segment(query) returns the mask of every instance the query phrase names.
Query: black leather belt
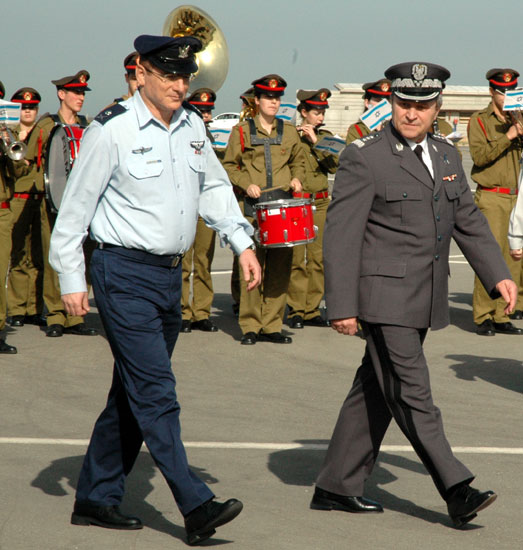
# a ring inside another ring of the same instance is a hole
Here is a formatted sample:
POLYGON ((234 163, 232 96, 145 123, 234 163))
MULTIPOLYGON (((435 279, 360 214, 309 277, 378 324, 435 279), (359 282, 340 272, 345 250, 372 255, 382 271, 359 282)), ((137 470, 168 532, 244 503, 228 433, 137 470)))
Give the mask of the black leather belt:
POLYGON ((139 262, 151 265, 176 268, 181 262, 183 258, 184 254, 164 255, 157 255, 146 251, 135 249, 131 249, 108 243, 98 243, 96 248, 103 250, 111 250, 111 251, 139 262))

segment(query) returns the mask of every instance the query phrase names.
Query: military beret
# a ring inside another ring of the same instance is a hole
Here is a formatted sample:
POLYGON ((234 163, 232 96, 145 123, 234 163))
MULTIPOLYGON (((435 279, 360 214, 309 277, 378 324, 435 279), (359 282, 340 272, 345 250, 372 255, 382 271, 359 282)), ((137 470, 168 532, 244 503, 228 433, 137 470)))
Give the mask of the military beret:
POLYGON ((128 74, 134 74, 134 73, 136 69, 136 61, 138 56, 138 52, 134 51, 126 56, 123 63, 126 70, 128 74))
POLYGON ((5 88, 2 82, 0 80, 0 99, 2 99, 5 95, 5 88))
POLYGON ((327 99, 332 95, 330 91, 326 88, 322 88, 318 90, 304 90, 300 89, 297 93, 297 98, 300 103, 304 104, 312 108, 319 109, 325 109, 329 108, 327 99))
POLYGON ((212 89, 208 88, 200 88, 193 92, 187 100, 189 103, 197 107, 201 112, 210 111, 214 109, 216 97, 216 93, 212 89))
POLYGON ((242 101, 247 104, 250 104, 254 97, 254 88, 252 87, 248 89, 245 92, 239 96, 242 101))
POLYGON ((371 96, 379 96, 382 98, 389 97, 391 94, 391 80, 384 78, 377 81, 367 83, 363 84, 362 88, 364 92, 364 98, 371 96))
POLYGON ((199 52, 202 48, 202 44, 200 40, 192 36, 182 36, 174 38, 167 36, 139 35, 134 42, 134 46, 140 57, 152 63, 153 65, 167 73, 178 74, 191 74, 198 71, 198 66, 195 59, 195 54, 199 52))
POLYGON ((503 92, 507 90, 511 90, 517 87, 518 81, 519 73, 513 69, 505 68, 496 68, 489 70, 486 74, 486 78, 489 82, 490 87, 496 90, 503 92))
POLYGON ((41 97, 38 91, 33 88, 29 87, 23 87, 16 91, 11 98, 11 101, 14 102, 20 103, 25 106, 26 105, 38 105, 41 101, 41 97))
POLYGON ((254 89, 255 96, 258 96, 262 94, 266 95, 270 97, 278 97, 282 96, 287 85, 286 81, 280 76, 276 74, 271 74, 262 77, 256 80, 251 83, 254 89))
POLYGON ((59 89, 64 89, 66 90, 82 92, 91 90, 87 85, 87 81, 89 80, 90 76, 89 72, 85 70, 81 70, 73 76, 67 76, 60 79, 50 81, 59 89))
POLYGON ((385 72, 385 77, 391 80, 391 90, 394 95, 401 99, 413 101, 429 101, 438 97, 445 86, 444 82, 450 77, 450 72, 442 66, 430 63, 418 62, 406 62, 389 67, 385 72))

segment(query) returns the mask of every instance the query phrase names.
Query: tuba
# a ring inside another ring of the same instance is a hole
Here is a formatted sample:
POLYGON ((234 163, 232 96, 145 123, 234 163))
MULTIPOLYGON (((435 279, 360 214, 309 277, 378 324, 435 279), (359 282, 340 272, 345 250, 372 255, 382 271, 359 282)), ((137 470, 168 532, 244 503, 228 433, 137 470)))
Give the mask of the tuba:
POLYGON ((228 71, 229 61, 228 47, 223 33, 214 20, 205 11, 190 5, 182 5, 170 12, 165 21, 162 32, 164 36, 178 37, 183 36, 192 36, 198 38, 203 44, 202 50, 196 54, 196 62, 199 68, 190 84, 190 92, 203 87, 209 88, 216 92, 224 83, 228 71))

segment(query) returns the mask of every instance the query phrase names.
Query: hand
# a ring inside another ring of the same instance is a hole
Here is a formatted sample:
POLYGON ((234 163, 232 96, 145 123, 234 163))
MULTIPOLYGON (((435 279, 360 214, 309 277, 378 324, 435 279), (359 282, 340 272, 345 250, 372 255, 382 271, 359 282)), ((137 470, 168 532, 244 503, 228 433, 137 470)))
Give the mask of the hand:
POLYGON ((301 182, 297 178, 293 178, 290 183, 290 186, 293 191, 298 193, 302 191, 302 186, 301 182))
POLYGON ((84 316, 90 311, 90 307, 88 301, 88 296, 87 292, 78 292, 76 293, 64 294, 61 296, 64 307, 66 311, 69 315, 80 316, 84 316))
POLYGON ((514 311, 518 296, 518 287, 511 279, 507 279, 501 281, 496 284, 496 288, 503 298, 507 304, 504 310, 505 314, 509 314, 514 311))
POLYGON ((300 131, 302 131, 309 141, 314 144, 318 141, 317 138, 314 127, 313 126, 309 124, 305 124, 300 127, 300 131))
POLYGON ((254 198, 259 198, 261 195, 261 191, 260 187, 254 184, 250 184, 246 192, 249 197, 254 198))
POLYGON ((506 134, 506 135, 510 140, 514 140, 516 137, 523 136, 523 127, 520 123, 516 122, 509 129, 506 134))
POLYGON ((255 253, 252 249, 248 248, 239 255, 239 261, 243 274, 244 279, 247 284, 247 291, 250 291, 257 287, 261 282, 261 267, 255 253))
POLYGON ((335 330, 340 334, 349 335, 355 335, 358 330, 358 326, 357 317, 353 317, 351 318, 331 320, 331 327, 335 330))
POLYGON ((523 249, 511 249, 510 252, 511 257, 515 260, 518 261, 522 259, 523 255, 523 249))

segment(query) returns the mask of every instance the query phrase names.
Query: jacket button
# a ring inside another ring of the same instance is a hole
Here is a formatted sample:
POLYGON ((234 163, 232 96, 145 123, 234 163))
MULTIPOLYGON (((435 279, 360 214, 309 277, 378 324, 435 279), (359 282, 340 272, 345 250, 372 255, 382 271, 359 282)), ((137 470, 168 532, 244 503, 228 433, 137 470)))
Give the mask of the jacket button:
POLYGON ((442 240, 442 236, 440 235, 438 235, 437 238, 438 241, 441 241, 442 240))
POLYGON ((437 201, 439 200, 439 196, 437 195, 434 196, 434 201, 438 202, 437 201))
POLYGON ((440 221, 440 217, 438 214, 436 217, 436 221, 440 221))
POLYGON ((435 260, 439 260, 439 255, 437 254, 434 256, 435 260))
POLYGON ((406 192, 404 192, 403 195, 404 198, 408 197, 408 193, 406 192))

